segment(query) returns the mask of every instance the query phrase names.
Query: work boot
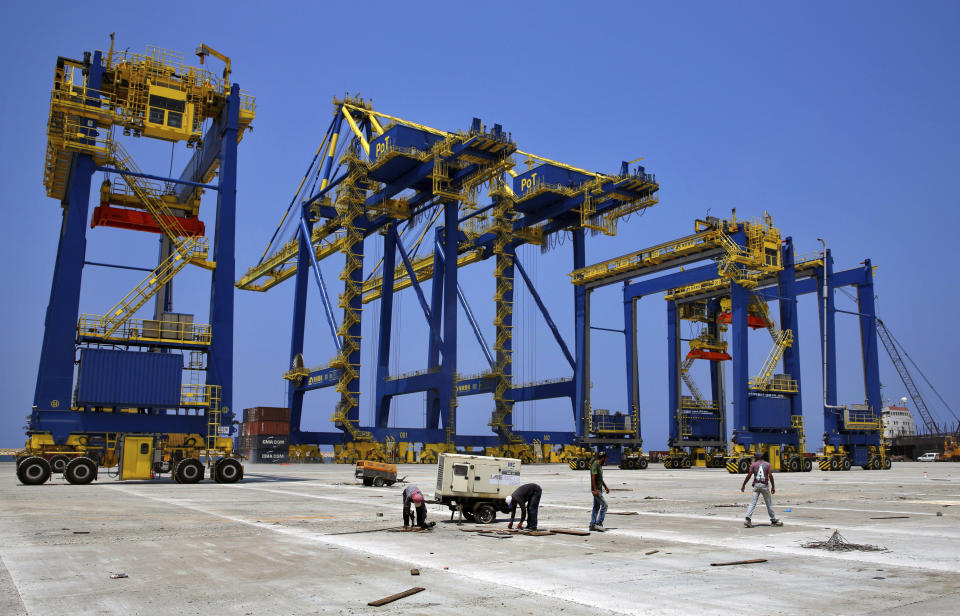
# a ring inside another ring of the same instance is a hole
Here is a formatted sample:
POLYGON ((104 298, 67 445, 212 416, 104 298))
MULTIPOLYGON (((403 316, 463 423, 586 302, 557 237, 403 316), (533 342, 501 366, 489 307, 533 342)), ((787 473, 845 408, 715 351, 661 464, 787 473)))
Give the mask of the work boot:
POLYGON ((605 527, 604 529, 603 525, 598 523, 594 525, 591 529, 597 532, 605 532, 605 527))
POLYGON ((772 520, 771 523, 772 526, 778 527, 782 527, 783 525, 782 521, 778 520, 772 520))
POLYGON ((747 517, 748 518, 745 518, 744 526, 747 528, 751 528, 753 527, 752 523, 751 518, 747 517))

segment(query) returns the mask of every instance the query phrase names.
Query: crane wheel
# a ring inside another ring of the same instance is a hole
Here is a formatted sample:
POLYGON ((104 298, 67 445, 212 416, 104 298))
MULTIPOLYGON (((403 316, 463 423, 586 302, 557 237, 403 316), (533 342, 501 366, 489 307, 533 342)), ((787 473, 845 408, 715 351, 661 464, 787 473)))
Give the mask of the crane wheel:
MULTIPOLYGON (((216 482, 221 483, 235 483, 241 479, 243 475, 243 468, 239 461, 231 458, 221 458, 215 466, 212 474, 216 482)), ((201 469, 201 479, 202 477, 202 467, 201 469)))
POLYGON ((842 463, 842 470, 847 471, 851 470, 852 464, 848 457, 844 457, 842 463))
POLYGON ((492 504, 486 503, 480 503, 474 509, 474 514, 477 522, 481 524, 488 524, 493 523, 496 519, 496 511, 492 504))
POLYGON ((51 472, 51 467, 47 460, 38 456, 30 456, 22 460, 17 467, 17 475, 21 482, 26 485, 40 485, 46 482, 50 478, 51 472))
POLYGON ((831 457, 829 462, 829 466, 831 471, 835 471, 839 470, 840 466, 840 462, 838 458, 836 457, 831 457))
POLYGON ((790 472, 799 472, 801 469, 801 462, 798 458, 794 457, 789 460, 788 467, 790 472))
POLYGON ((892 463, 890 459, 891 458, 884 458, 883 461, 883 470, 888 470, 892 467, 892 463))
POLYGON ((749 472, 750 464, 749 460, 743 457, 738 463, 738 470, 740 474, 745 474, 749 472))
POLYGON ((581 458, 577 460, 577 469, 580 470, 586 470, 588 467, 588 462, 585 458, 581 458))
POLYGON ((644 458, 639 458, 636 462, 636 463, 635 467, 639 470, 643 470, 647 469, 648 465, 648 461, 644 458))
POLYGON ((97 465, 93 460, 87 457, 77 457, 68 463, 64 472, 64 477, 70 484, 83 485, 88 484, 96 478, 97 474, 97 465))
POLYGON ((683 468, 690 468, 692 465, 692 461, 690 457, 686 456, 682 457, 681 466, 683 468))
POLYGON ((882 464, 880 459, 878 458, 873 458, 873 459, 870 464, 871 469, 874 470, 879 470, 882 468, 882 464))
POLYGON ((809 458, 805 458, 802 462, 802 471, 805 472, 810 472, 812 469, 813 464, 811 460, 809 458))
POLYGON ((61 454, 50 457, 49 463, 52 472, 58 474, 63 474, 67 466, 72 459, 68 456, 61 454))
POLYGON ((197 458, 187 458, 178 463, 175 470, 175 476, 178 482, 184 484, 190 484, 197 483, 203 479, 204 473, 204 467, 197 458))

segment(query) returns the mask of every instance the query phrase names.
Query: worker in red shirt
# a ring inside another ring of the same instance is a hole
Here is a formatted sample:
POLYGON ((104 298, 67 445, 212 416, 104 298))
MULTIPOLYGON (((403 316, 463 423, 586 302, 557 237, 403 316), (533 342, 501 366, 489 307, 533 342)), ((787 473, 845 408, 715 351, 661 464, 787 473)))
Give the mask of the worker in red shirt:
POLYGON ((775 484, 771 466, 768 462, 763 460, 763 453, 758 450, 754 453, 755 460, 750 467, 741 487, 741 492, 744 492, 747 483, 753 476, 753 498, 747 510, 744 526, 750 529, 753 525, 751 517, 761 495, 764 499, 772 526, 783 526, 782 522, 776 519, 772 504, 772 494, 775 494, 775 484))

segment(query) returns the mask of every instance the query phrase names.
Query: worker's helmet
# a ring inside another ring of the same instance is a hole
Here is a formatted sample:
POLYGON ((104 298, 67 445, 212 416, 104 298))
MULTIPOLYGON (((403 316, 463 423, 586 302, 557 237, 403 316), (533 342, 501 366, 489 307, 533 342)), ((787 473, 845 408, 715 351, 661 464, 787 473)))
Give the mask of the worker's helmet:
POLYGON ((505 499, 505 500, 507 507, 511 507, 513 499, 512 500, 512 496, 507 496, 505 499))
POLYGON ((757 450, 756 452, 755 450, 754 457, 757 459, 762 459, 764 456, 763 452, 759 450, 757 450))
POLYGON ((421 492, 419 491, 415 491, 411 497, 412 502, 419 504, 423 502, 424 498, 421 492))

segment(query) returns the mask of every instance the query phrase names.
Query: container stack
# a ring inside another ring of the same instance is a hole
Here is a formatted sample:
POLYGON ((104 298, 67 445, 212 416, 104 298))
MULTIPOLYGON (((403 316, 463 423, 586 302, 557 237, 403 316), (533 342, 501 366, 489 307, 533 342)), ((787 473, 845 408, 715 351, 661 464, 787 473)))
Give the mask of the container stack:
POLYGON ((285 463, 289 461, 289 435, 290 431, 289 416, 289 409, 284 407, 255 407, 244 409, 243 420, 237 444, 238 452, 253 463, 285 463))

